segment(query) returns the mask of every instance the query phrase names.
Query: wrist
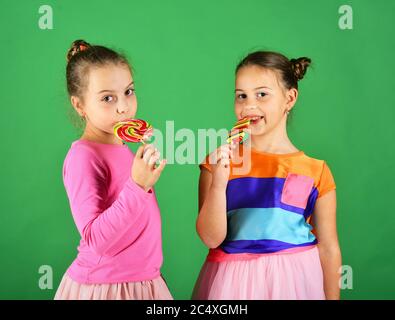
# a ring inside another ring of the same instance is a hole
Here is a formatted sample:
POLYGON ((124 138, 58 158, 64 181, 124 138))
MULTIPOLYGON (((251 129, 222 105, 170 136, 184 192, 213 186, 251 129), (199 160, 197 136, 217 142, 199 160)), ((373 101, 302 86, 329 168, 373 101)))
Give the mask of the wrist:
POLYGON ((152 191, 151 190, 151 186, 142 185, 138 184, 140 188, 141 187, 145 192, 151 193, 152 191))
POLYGON ((228 183, 224 184, 214 182, 213 181, 210 187, 210 191, 213 192, 217 191, 218 192, 224 192, 226 190, 227 184, 228 183))
POLYGON ((151 193, 152 191, 151 190, 151 186, 148 186, 138 181, 132 177, 132 179, 135 183, 135 184, 146 192, 147 192, 151 193))

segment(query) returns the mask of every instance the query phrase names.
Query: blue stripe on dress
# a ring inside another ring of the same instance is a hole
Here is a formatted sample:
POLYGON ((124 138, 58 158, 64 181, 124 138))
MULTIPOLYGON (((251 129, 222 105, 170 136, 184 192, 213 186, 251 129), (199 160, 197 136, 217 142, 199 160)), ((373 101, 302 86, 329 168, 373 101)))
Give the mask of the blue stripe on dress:
POLYGON ((318 190, 314 187, 311 192, 305 209, 285 204, 281 202, 282 191, 286 178, 266 178, 244 177, 228 181, 228 184, 226 192, 227 202, 227 211, 244 208, 281 208, 288 211, 302 215, 307 219, 312 214, 318 194, 318 190))
POLYGON ((311 233, 312 227, 306 221, 303 215, 298 214, 279 208, 244 208, 231 211, 227 213, 227 236, 224 243, 220 246, 226 249, 230 242, 244 241, 250 241, 253 250, 259 250, 254 252, 265 252, 265 241, 276 241, 280 242, 284 245, 290 247, 312 244, 316 240, 315 236, 311 233))

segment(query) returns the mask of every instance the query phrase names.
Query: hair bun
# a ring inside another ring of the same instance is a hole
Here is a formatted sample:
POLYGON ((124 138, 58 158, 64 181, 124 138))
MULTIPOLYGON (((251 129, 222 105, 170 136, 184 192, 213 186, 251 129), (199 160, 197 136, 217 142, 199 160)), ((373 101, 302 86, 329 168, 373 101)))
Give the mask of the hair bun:
POLYGON ((83 40, 75 40, 68 51, 67 56, 67 62, 69 62, 73 56, 74 56, 78 53, 87 49, 91 47, 91 45, 85 41, 83 40))
POLYGON ((304 76, 306 72, 307 68, 311 63, 311 59, 306 57, 300 57, 302 58, 292 59, 290 60, 293 72, 295 77, 298 81, 302 79, 303 79, 304 76))

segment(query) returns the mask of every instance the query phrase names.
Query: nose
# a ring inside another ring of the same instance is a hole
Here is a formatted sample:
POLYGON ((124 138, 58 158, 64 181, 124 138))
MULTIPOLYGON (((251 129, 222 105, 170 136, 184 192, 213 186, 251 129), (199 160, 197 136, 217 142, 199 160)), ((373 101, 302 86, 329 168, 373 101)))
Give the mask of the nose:
POLYGON ((245 115, 250 113, 254 111, 253 110, 257 109, 257 106, 253 104, 247 103, 242 110, 241 115, 241 116, 245 116, 245 115))
POLYGON ((249 104, 245 106, 245 109, 248 110, 252 110, 257 108, 257 106, 255 105, 251 105, 249 104))
POLYGON ((123 113, 127 113, 129 109, 128 105, 127 105, 126 101, 120 101, 117 107, 117 112, 121 114, 123 113))

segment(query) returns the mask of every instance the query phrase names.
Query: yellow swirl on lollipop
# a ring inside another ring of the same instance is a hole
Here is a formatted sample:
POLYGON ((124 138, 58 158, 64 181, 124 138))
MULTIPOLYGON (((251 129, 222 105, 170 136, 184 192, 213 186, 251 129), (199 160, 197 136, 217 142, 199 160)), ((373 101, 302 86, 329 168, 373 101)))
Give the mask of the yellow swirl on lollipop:
POLYGON ((248 134, 244 131, 243 130, 248 128, 250 124, 250 119, 245 117, 237 121, 236 123, 233 127, 229 132, 227 140, 227 143, 232 143, 239 144, 248 139, 248 134))
POLYGON ((127 119, 127 120, 119 122, 114 126, 114 134, 123 141, 137 143, 135 142, 140 142, 144 144, 144 141, 149 139, 153 134, 153 128, 151 124, 144 120, 140 119, 127 119))

